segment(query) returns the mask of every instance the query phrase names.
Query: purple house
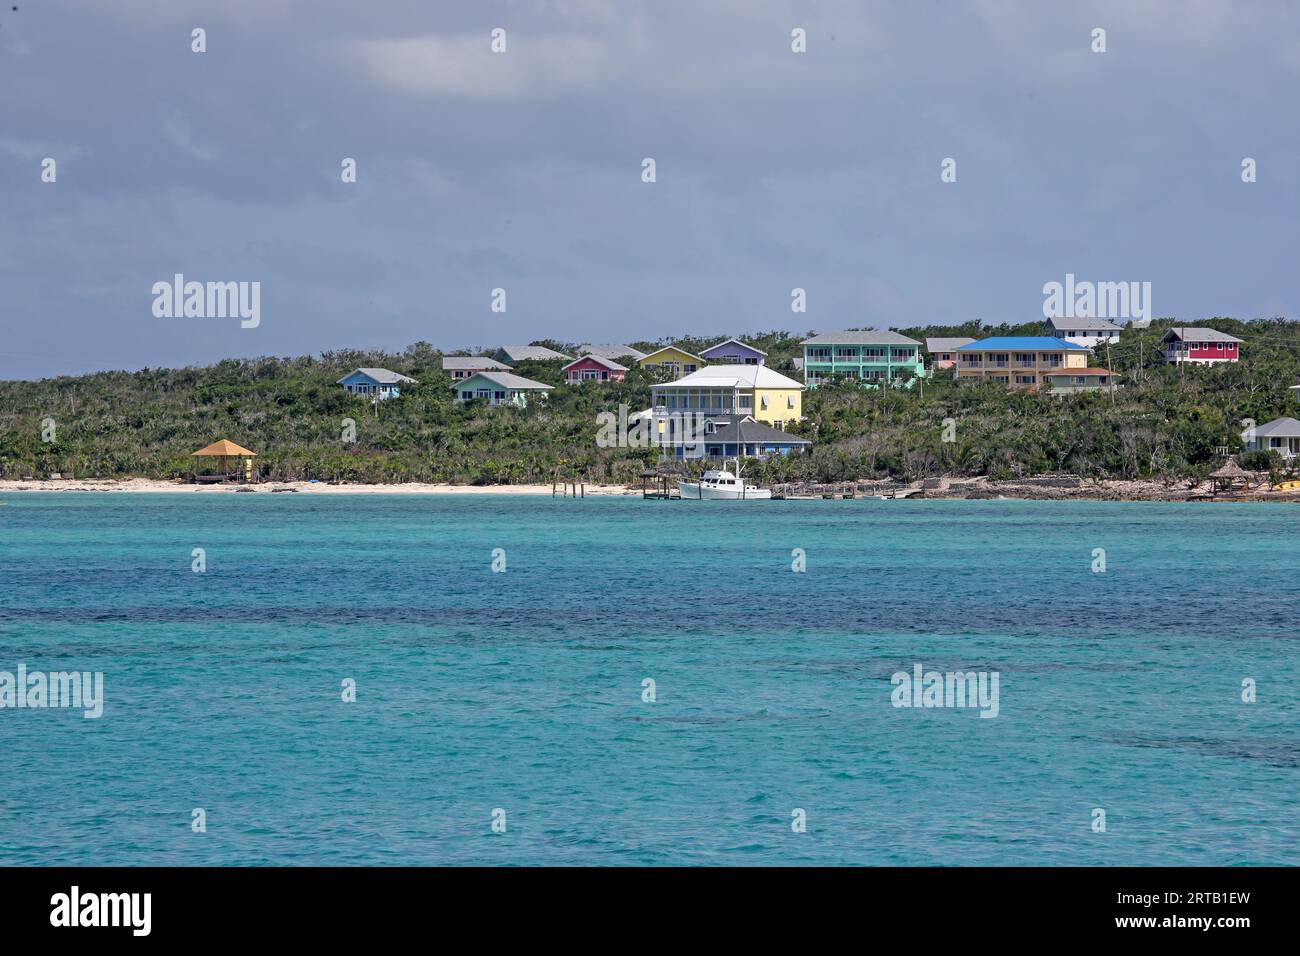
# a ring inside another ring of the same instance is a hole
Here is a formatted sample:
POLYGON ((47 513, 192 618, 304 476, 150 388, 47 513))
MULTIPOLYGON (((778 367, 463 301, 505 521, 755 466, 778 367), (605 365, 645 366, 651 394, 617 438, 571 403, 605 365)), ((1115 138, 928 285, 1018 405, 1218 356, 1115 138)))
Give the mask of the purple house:
POLYGON ((733 338, 718 343, 700 352, 700 357, 710 363, 721 364, 765 365, 766 353, 752 346, 733 338))

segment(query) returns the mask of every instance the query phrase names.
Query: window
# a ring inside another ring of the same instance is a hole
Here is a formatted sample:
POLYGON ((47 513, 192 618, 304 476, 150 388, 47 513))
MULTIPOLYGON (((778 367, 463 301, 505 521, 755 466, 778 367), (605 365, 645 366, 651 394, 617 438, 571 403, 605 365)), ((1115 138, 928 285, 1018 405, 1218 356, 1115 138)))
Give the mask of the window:
POLYGON ((760 408, 763 410, 767 410, 768 406, 768 396, 763 394, 760 398, 760 408))
POLYGON ((792 410, 795 406, 795 395, 787 395, 787 408, 792 410))

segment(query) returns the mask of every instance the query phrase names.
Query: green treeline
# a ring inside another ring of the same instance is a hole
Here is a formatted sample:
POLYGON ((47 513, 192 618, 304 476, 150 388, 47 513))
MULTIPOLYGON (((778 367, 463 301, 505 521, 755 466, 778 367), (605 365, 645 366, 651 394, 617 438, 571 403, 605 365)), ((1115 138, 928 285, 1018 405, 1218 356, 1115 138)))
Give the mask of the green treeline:
MULTIPOLYGON (((192 472, 190 452, 223 437, 258 451, 257 468, 265 480, 444 481, 485 484, 547 481, 559 470, 594 481, 632 481, 657 459, 657 450, 596 447, 597 415, 625 403, 633 412, 649 407, 652 372, 633 369, 625 382, 557 387, 545 402, 522 409, 456 403, 437 350, 420 342, 399 354, 341 350, 316 357, 227 360, 210 367, 99 373, 29 382, 0 382, 0 477, 174 477, 192 472), (344 392, 335 382, 358 366, 389 368, 420 380, 379 406, 344 392), (347 419, 355 421, 355 442, 345 441, 347 419)), ((1240 363, 1181 369, 1164 365, 1157 345, 1170 321, 1158 321, 1146 330, 1127 329, 1108 355, 1102 347, 1089 364, 1113 369, 1120 387, 1112 394, 1053 395, 1012 392, 993 384, 957 385, 945 371, 912 388, 873 389, 847 381, 804 392, 804 422, 787 429, 815 440, 813 453, 748 465, 746 475, 754 479, 831 481, 875 477, 915 478, 945 474, 1008 478, 1062 470, 1091 477, 1179 479, 1201 476, 1218 465, 1217 447, 1240 450, 1241 421, 1300 415, 1290 385, 1300 383, 1300 323, 1277 319, 1247 322, 1217 317, 1200 323, 1243 338, 1240 363)), ((802 356, 801 335, 769 332, 739 337, 767 351, 771 368, 797 378, 790 360, 802 356)), ((1042 334, 1037 322, 1016 326, 962 325, 896 329, 909 337, 1042 334)), ((562 386, 561 363, 521 362, 516 374, 562 386)), ((695 353, 725 336, 674 340, 673 344, 695 353)), ((575 344, 545 340, 540 343, 574 355, 575 344)), ((645 352, 669 342, 629 342, 645 352)))

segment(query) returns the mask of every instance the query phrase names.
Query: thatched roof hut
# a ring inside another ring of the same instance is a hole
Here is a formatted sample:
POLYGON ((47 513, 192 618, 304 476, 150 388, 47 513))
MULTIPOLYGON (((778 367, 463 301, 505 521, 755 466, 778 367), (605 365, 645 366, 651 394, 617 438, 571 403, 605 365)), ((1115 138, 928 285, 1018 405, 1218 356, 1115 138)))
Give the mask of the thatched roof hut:
POLYGON ((1216 492, 1233 490, 1234 484, 1240 484, 1244 488, 1248 488, 1250 480, 1255 476, 1250 472, 1242 468, 1235 459, 1230 459, 1208 476, 1212 481, 1216 492))

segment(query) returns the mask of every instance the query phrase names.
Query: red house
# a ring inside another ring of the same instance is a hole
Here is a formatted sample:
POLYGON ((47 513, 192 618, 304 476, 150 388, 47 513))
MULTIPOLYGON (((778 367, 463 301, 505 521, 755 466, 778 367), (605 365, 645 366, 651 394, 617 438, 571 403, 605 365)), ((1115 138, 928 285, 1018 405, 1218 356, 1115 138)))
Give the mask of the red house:
POLYGON ((1161 340, 1165 361, 1172 363, 1186 362, 1196 364, 1210 364, 1220 362, 1236 362, 1239 358, 1239 345, 1242 340, 1210 328, 1170 328, 1161 340))
POLYGON ((578 384, 585 381, 623 381, 628 369, 610 359, 588 354, 563 367, 568 384, 578 384))

